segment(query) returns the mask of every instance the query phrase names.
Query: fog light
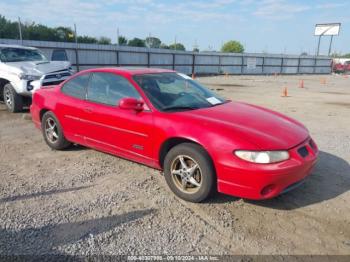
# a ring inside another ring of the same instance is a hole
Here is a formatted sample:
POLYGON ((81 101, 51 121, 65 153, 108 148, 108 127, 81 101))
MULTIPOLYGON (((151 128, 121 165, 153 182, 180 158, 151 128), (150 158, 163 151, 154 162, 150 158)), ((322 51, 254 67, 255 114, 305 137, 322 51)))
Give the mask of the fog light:
POLYGON ((264 196, 265 196, 269 194, 275 189, 275 185, 273 184, 271 184, 265 187, 261 190, 261 195, 264 196))

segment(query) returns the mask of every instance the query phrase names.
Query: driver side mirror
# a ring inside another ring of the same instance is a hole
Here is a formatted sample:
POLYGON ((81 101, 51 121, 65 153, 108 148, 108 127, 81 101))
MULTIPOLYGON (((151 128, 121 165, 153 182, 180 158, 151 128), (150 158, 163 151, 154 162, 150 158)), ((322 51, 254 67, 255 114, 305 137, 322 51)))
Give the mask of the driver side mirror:
POLYGON ((133 110, 138 111, 142 111, 144 108, 144 102, 135 98, 130 98, 130 97, 128 98, 124 98, 119 101, 119 104, 118 104, 121 109, 133 110))

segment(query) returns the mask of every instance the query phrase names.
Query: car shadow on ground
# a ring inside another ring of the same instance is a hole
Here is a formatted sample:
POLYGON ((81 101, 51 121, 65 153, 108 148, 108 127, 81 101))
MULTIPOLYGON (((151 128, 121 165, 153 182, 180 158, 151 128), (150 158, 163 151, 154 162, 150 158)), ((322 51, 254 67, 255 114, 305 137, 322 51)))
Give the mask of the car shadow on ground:
POLYGON ((67 152, 72 151, 79 151, 86 150, 90 149, 82 145, 76 144, 74 144, 70 146, 67 148, 63 150, 65 151, 69 151, 67 152))
POLYGON ((319 155, 318 163, 316 164, 315 168, 309 178, 300 186, 294 190, 270 200, 256 201, 246 200, 246 202, 270 208, 284 210, 291 210, 326 201, 337 197, 345 193, 350 190, 350 166, 348 162, 341 158, 329 153, 321 151, 319 155))
POLYGON ((85 188, 89 188, 92 186, 79 186, 81 187, 76 187, 64 189, 56 189, 47 191, 31 193, 29 194, 19 195, 2 198, 0 200, 0 204, 8 202, 23 200, 27 200, 33 198, 43 196, 48 196, 56 194, 64 193, 69 192, 74 192, 80 190, 87 189, 85 188))
POLYGON ((105 217, 78 222, 66 223, 51 225, 35 228, 29 227, 18 231, 14 231, 10 229, 0 228, 0 239, 1 255, 32 255, 55 254, 61 254, 57 249, 58 247, 69 244, 88 239, 88 245, 95 245, 94 236, 111 230, 123 224, 131 222, 153 213, 157 210, 153 209, 146 209, 133 211, 122 214, 105 217))

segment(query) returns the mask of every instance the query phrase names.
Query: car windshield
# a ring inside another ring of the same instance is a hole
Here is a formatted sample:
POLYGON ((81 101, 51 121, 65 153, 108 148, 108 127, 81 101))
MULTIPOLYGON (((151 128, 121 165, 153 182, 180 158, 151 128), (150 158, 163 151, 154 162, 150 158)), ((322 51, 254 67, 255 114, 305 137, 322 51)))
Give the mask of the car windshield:
POLYGON ((0 55, 1 61, 6 62, 13 62, 32 61, 39 61, 46 62, 47 58, 38 50, 34 49, 14 48, 3 48, 1 49, 0 50, 0 55))
POLYGON ((226 100, 218 96, 197 82, 188 77, 187 76, 175 73, 156 73, 150 74, 135 75, 133 78, 145 93, 148 98, 157 109, 161 111, 181 111, 190 110, 215 106, 226 102, 226 100))

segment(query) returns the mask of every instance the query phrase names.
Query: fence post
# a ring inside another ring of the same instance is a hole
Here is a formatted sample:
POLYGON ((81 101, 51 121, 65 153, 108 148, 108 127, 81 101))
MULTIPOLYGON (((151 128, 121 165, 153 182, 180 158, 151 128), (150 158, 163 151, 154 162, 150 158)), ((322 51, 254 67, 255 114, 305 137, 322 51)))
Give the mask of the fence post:
POLYGON ((172 58, 173 61, 172 66, 173 70, 175 70, 175 53, 173 53, 172 56, 173 60, 172 58))
POLYGON ((192 61, 193 59, 192 64, 192 75, 195 75, 195 54, 192 55, 192 61))
MULTIPOLYGON (((263 56, 262 59, 262 74, 264 74, 265 58, 265 56, 263 56)), ((267 75, 267 74, 266 73, 266 75, 267 75)))
POLYGON ((300 72, 300 67, 301 59, 299 55, 298 59, 297 72, 298 75, 300 72))
POLYGON ((317 73, 316 72, 316 71, 317 57, 315 56, 313 70, 313 74, 317 73))
POLYGON ((117 66, 119 67, 120 66, 119 59, 119 50, 116 50, 117 66))
POLYGON ((283 66, 284 59, 282 56, 281 61, 280 75, 281 74, 283 73, 283 68, 284 64, 283 66))
POLYGON ((75 50, 76 64, 77 72, 81 71, 80 70, 79 65, 79 60, 78 49, 76 46, 75 50))
POLYGON ((150 67, 150 56, 151 54, 149 50, 147 53, 147 65, 149 69, 150 67))

